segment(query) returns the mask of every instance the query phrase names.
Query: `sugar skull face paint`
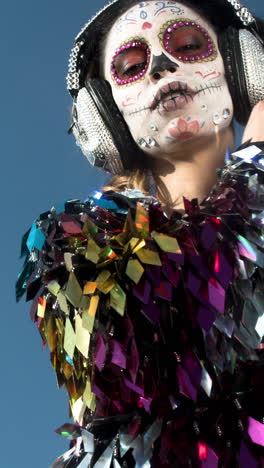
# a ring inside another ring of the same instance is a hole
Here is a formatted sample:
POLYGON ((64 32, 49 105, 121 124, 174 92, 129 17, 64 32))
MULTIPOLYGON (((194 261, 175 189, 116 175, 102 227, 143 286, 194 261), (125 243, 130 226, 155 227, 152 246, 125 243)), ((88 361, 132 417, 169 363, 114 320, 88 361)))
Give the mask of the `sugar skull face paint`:
POLYGON ((138 3, 115 22, 110 31, 106 40, 104 63, 104 75, 111 85, 114 98, 127 123, 136 142, 149 141, 149 137, 156 140, 156 145, 146 145, 145 150, 153 155, 163 153, 174 153, 176 149, 175 145, 183 145, 187 141, 209 136, 229 126, 233 116, 233 107, 225 76, 223 61, 217 46, 217 36, 212 26, 194 10, 176 1, 159 2, 152 0, 148 2, 138 3), (214 123, 215 115, 221 115, 218 125, 214 123), (227 108, 230 112, 225 114, 226 118, 221 118, 227 108), (160 11, 161 2, 164 8, 160 11))

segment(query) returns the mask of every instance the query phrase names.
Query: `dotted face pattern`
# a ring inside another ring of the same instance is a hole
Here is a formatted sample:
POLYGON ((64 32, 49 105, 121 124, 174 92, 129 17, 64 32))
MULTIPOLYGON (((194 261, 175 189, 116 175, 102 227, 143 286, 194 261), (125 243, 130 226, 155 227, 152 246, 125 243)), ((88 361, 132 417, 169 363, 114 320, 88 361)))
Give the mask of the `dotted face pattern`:
MULTIPOLYGON (((165 23, 162 27, 159 36, 161 46, 171 55, 179 61, 186 63, 208 62, 216 59, 217 55, 217 50, 215 45, 207 30, 197 23, 185 18, 180 18, 176 21, 170 21, 165 23)), ((111 75, 118 85, 126 85, 131 84, 143 78, 146 73, 150 63, 151 55, 150 46, 146 43, 145 39, 132 39, 120 46, 116 51, 112 59, 111 66, 111 75)))

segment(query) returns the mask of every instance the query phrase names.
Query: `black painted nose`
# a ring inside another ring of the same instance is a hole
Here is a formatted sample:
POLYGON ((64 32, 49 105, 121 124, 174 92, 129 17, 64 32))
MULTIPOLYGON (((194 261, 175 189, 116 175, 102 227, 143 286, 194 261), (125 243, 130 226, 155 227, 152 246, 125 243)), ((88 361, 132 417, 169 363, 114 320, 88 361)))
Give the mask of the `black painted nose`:
POLYGON ((163 53, 161 55, 157 56, 154 55, 152 65, 150 72, 150 75, 154 76, 157 80, 161 78, 160 73, 164 73, 162 72, 167 71, 174 73, 179 67, 178 63, 173 62, 163 53))

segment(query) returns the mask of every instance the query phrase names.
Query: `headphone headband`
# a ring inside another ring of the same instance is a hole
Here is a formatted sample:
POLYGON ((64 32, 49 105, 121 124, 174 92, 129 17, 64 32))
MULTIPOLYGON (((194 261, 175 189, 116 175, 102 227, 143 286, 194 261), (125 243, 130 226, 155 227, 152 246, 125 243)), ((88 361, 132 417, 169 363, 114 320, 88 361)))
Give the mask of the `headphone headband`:
POLYGON ((238 1, 236 0, 227 0, 228 3, 230 3, 234 10, 236 15, 239 19, 243 25, 247 27, 256 22, 253 16, 249 10, 238 1))

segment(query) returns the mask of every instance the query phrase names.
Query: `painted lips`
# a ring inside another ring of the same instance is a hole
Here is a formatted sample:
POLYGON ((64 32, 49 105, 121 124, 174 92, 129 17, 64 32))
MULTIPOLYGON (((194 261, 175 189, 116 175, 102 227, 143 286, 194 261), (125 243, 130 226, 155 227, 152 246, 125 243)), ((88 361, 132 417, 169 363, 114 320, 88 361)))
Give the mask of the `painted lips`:
POLYGON ((185 83, 180 81, 175 81, 163 86, 159 89, 155 96, 150 108, 153 111, 157 109, 160 112, 169 112, 184 108, 188 103, 192 102, 196 92, 185 83))

